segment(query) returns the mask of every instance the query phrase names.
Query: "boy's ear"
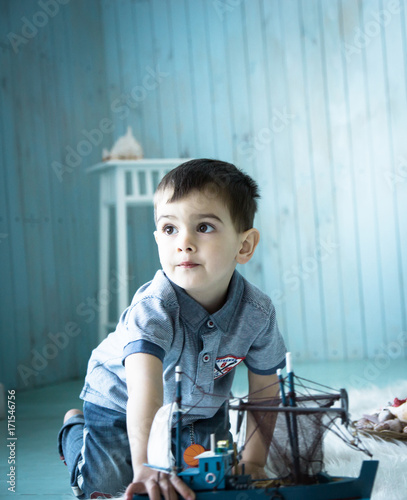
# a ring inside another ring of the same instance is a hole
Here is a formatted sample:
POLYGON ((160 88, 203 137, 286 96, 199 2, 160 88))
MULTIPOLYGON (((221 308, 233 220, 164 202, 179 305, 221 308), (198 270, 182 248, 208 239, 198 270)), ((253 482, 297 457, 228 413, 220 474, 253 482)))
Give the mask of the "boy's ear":
POLYGON ((158 238, 158 234, 157 231, 154 231, 153 233, 156 243, 158 243, 157 238, 158 238))
POLYGON ((237 253, 236 259, 239 264, 245 264, 251 259, 258 244, 260 239, 260 234, 258 230, 254 228, 252 228, 242 233, 242 244, 238 254, 237 253))

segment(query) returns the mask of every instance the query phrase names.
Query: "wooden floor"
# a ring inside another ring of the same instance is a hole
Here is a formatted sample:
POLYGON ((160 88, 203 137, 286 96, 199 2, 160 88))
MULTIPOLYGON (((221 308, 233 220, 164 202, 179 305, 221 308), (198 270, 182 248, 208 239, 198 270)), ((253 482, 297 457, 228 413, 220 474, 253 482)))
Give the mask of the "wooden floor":
MULTIPOLYGON (((67 468, 59 460, 56 444, 56 438, 65 412, 71 407, 81 407, 81 402, 78 397, 83 381, 73 381, 65 383, 29 391, 16 392, 16 432, 17 442, 16 493, 7 492, 7 473, 9 472, 6 424, 4 420, 0 422, 0 498, 15 498, 65 500, 74 498, 69 487, 67 468)), ((384 387, 405 376, 406 360, 392 360, 388 364, 378 358, 377 361, 310 363, 303 363, 295 367, 297 375, 337 388, 344 387, 349 390, 369 385, 384 387)), ((246 376, 244 367, 238 367, 234 390, 235 395, 246 394, 246 376)))
POLYGON ((0 473, 1 480, 0 499, 22 497, 29 499, 72 500, 73 496, 68 481, 68 473, 66 468, 59 459, 56 442, 58 433, 64 413, 71 407, 81 407, 81 401, 77 398, 82 385, 82 380, 70 382, 29 391, 16 392, 16 428, 17 446, 16 453, 17 457, 16 472, 16 493, 9 492, 5 483, 9 471, 8 458, 8 450, 6 444, 6 425, 5 421, 0 422, 1 426, 0 473))

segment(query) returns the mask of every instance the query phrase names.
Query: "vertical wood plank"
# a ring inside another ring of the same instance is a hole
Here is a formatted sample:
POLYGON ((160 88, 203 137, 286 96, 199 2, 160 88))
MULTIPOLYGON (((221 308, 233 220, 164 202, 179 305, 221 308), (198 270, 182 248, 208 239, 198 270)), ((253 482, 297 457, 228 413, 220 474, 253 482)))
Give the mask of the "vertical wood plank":
MULTIPOLYGON (((104 63, 100 56, 102 40, 100 26, 99 2, 92 2, 86 5, 74 4, 70 10, 69 25, 68 31, 73 34, 76 26, 82 23, 87 26, 87 30, 82 30, 71 39, 73 77, 72 94, 73 102, 81 102, 81 106, 75 106, 73 110, 75 145, 82 158, 82 163, 72 174, 72 188, 69 194, 70 204, 76 207, 72 221, 75 241, 81 241, 81 245, 75 245, 74 258, 78 276, 88 276, 87 280, 80 279, 76 280, 74 288, 75 315, 73 317, 77 319, 76 310, 79 304, 95 297, 97 307, 103 299, 94 291, 97 278, 97 264, 92 257, 98 249, 97 245, 98 207, 97 199, 99 187, 94 176, 89 176, 84 169, 101 160, 102 146, 111 138, 110 127, 105 134, 105 128, 100 125, 107 116, 105 93, 99 85, 104 76, 104 63), (81 57, 75 56, 81 53, 81 57), (82 258, 86 254, 86 259, 82 258)), ((92 318, 80 324, 81 334, 73 339, 72 345, 76 353, 77 373, 83 373, 86 369, 90 350, 97 344, 97 314, 92 318)), ((108 300, 113 300, 111 294, 108 300)))
POLYGON ((162 157, 173 158, 178 157, 179 139, 179 130, 177 126, 178 114, 175 104, 175 92, 174 88, 176 80, 173 62, 174 57, 170 27, 169 5, 167 1, 154 0, 152 3, 152 34, 154 42, 155 53, 153 69, 154 69, 154 77, 152 77, 152 86, 155 87, 154 91, 157 96, 158 113, 160 118, 161 142, 162 157))
MULTIPOLYGON (((336 239, 333 223, 332 198, 332 188, 328 170, 326 166, 330 162, 328 147, 327 127, 324 98, 325 91, 324 70, 321 58, 321 41, 317 5, 306 5, 300 1, 300 19, 303 43, 303 64, 305 79, 310 148, 311 152, 311 178, 313 186, 313 198, 316 238, 307 249, 307 254, 303 257, 302 266, 304 273, 305 295, 313 294, 315 307, 314 314, 319 316, 316 329, 315 327, 309 337, 310 344, 314 346, 312 353, 316 358, 323 359, 328 355, 328 346, 325 301, 325 296, 324 277, 325 273, 336 273, 335 262, 332 258, 318 261, 314 256, 316 249, 320 247, 326 239, 336 239)), ((329 312, 335 316, 332 321, 339 321, 337 311, 333 310, 329 312)), ((337 351, 340 346, 334 345, 332 350, 337 351)), ((331 341, 335 344, 335 335, 331 341)))
MULTIPOLYGON (((355 170, 358 165, 367 164, 366 151, 367 153, 366 135, 361 127, 365 119, 365 111, 363 105, 364 88, 360 67, 361 61, 358 57, 348 60, 344 46, 341 51, 344 76, 344 92, 347 121, 346 125, 347 136, 343 148, 339 149, 340 143, 338 143, 338 151, 339 167, 336 179, 338 194, 338 219, 340 246, 343 265, 341 266, 343 281, 343 290, 347 356, 351 358, 359 358, 366 355, 366 326, 365 322, 363 289, 361 281, 360 228, 358 221, 358 210, 357 193, 355 183, 355 170)), ((352 2, 344 3, 339 2, 339 21, 344 44, 348 43, 348 39, 359 22, 358 4, 352 2)))
MULTIPOLYGON (((247 82, 247 69, 245 60, 243 56, 245 49, 245 45, 242 12, 242 5, 240 4, 233 9, 228 10, 224 15, 226 48, 226 61, 228 72, 232 77, 232 83, 229 90, 230 94, 230 107, 232 112, 233 134, 232 138, 233 152, 233 162, 240 166, 240 160, 239 147, 251 133, 251 119, 249 103, 249 92, 247 82)), ((250 165, 246 162, 246 169, 250 175, 250 165)))
POLYGON ((407 256, 405 251, 407 240, 407 227, 405 213, 407 213, 407 148, 403 131, 406 122, 407 110, 407 101, 406 82, 407 66, 405 54, 405 6, 402 2, 388 5, 380 0, 378 6, 380 10, 383 27, 380 34, 383 50, 383 59, 388 119, 389 155, 388 164, 381 167, 381 177, 386 179, 391 195, 393 210, 396 252, 397 258, 395 264, 398 281, 393 284, 398 284, 393 291, 394 301, 399 304, 395 323, 389 325, 390 329, 387 333, 386 340, 397 336, 407 328, 406 306, 407 300, 405 287, 407 282, 407 256), (397 184, 396 180, 403 181, 397 184))
MULTIPOLYGON (((134 28, 135 18, 134 20, 135 10, 134 3, 124 0, 116 3, 108 8, 114 7, 114 11, 111 15, 115 21, 117 28, 116 34, 117 39, 113 44, 112 50, 116 50, 118 60, 116 64, 117 74, 111 74, 111 70, 107 72, 108 78, 113 81, 118 80, 119 95, 122 102, 121 111, 117 113, 116 128, 114 135, 115 138, 125 133, 128 126, 132 127, 134 136, 143 146, 145 137, 144 127, 142 126, 144 118, 141 103, 145 96, 146 90, 143 88, 139 73, 138 57, 141 47, 137 46, 136 32, 134 28)), ((105 23, 110 24, 112 21, 107 18, 105 23)))
MULTIPOLYGON (((16 387, 18 350, 17 334, 27 326, 27 315, 18 315, 18 302, 22 309, 27 305, 28 299, 25 286, 26 278, 26 269, 24 263, 23 228, 18 222, 21 212, 19 199, 17 195, 17 178, 14 167, 14 147, 16 138, 14 132, 14 100, 12 80, 11 62, 15 56, 10 45, 0 48, 0 68, 10 68, 10 72, 2 74, 2 90, 0 94, 0 106, 2 111, 0 115, 2 172, 0 212, 1 216, 0 227, 0 248, 2 279, 0 312, 1 316, 1 329, 2 333, 0 342, 1 356, 1 366, 0 379, 7 389, 16 387), (19 273, 20 282, 15 282, 15 275, 19 273)), ((11 25, 9 7, 6 3, 2 8, 2 16, 0 16, 0 28, 2 33, 9 32, 11 25)))
POLYGON ((173 51, 174 85, 174 93, 177 112, 177 120, 175 124, 178 130, 179 150, 179 157, 193 158, 197 156, 198 146, 198 138, 197 134, 198 118, 196 111, 192 78, 192 63, 190 53, 190 47, 189 30, 187 24, 187 17, 185 5, 185 1, 169 2, 169 19, 173 51))
POLYGON ((250 124, 251 130, 246 140, 238 146, 239 163, 245 169, 258 181, 262 197, 259 204, 260 209, 255 223, 263 228, 259 247, 255 256, 245 270, 246 277, 262 289, 267 291, 272 290, 272 277, 270 273, 271 250, 268 245, 269 237, 275 230, 270 202, 273 206, 273 200, 267 194, 269 188, 272 184, 271 151, 271 124, 270 111, 267 105, 269 92, 267 74, 264 69, 266 64, 265 57, 264 37, 262 31, 262 11, 260 2, 248 9, 246 4, 242 4, 242 10, 245 45, 244 57, 247 70, 248 99, 250 114, 250 124))
MULTIPOLYGON (((349 175, 350 153, 350 143, 348 139, 349 116, 347 112, 346 99, 346 73, 343 69, 343 45, 338 14, 340 13, 338 2, 325 3, 321 2, 319 13, 323 46, 323 62, 325 74, 325 113, 327 113, 329 158, 327 168, 331 177, 330 182, 332 197, 332 214, 334 230, 332 234, 333 245, 330 251, 333 255, 327 255, 321 254, 321 258, 335 259, 337 267, 336 272, 328 276, 331 281, 324 291, 328 307, 326 313, 328 332, 328 354, 330 358, 346 358, 349 354, 348 337, 355 338, 355 332, 347 331, 347 313, 345 309, 344 299, 348 294, 347 287, 354 286, 346 281, 348 274, 344 260, 346 252, 342 245, 349 237, 348 232, 349 224, 352 224, 352 213, 348 204, 348 197, 350 193, 349 175)), ((359 339, 359 349, 361 343, 359 339)))
MULTIPOLYGON (((343 359, 345 352, 343 297, 340 257, 341 257, 338 224, 337 202, 335 181, 334 142, 333 130, 335 130, 335 115, 331 114, 330 102, 335 100, 332 95, 340 84, 339 74, 335 73, 335 79, 331 76, 340 61, 340 42, 337 30, 330 26, 324 8, 325 4, 320 2, 316 5, 315 18, 319 28, 317 32, 320 39, 319 46, 319 54, 315 55, 315 59, 320 60, 321 88, 321 97, 319 101, 319 108, 315 116, 322 115, 325 123, 320 123, 319 138, 321 141, 321 133, 326 146, 323 155, 316 163, 316 177, 320 179, 316 184, 317 200, 319 197, 319 238, 314 255, 320 270, 320 283, 325 334, 326 348, 324 359, 343 359)), ((314 71, 311 67, 310 75, 314 71)))
MULTIPOLYGON (((385 328, 381 335, 376 337, 373 343, 369 343, 370 355, 377 352, 382 342, 388 343, 389 339, 398 334, 402 318, 400 298, 400 292, 395 294, 395 289, 400 290, 399 268, 400 264, 400 256, 398 252, 398 229, 396 225, 394 198, 392 193, 382 179, 382 170, 384 165, 391 165, 392 161, 391 128, 390 124, 389 103, 393 96, 389 96, 386 81, 386 61, 383 43, 382 30, 375 36, 371 36, 368 44, 362 54, 366 63, 365 75, 366 79, 366 90, 369 102, 370 112, 369 128, 372 135, 372 160, 377 208, 377 221, 379 236, 378 243, 380 271, 383 294, 381 304, 385 322, 385 328)), ((361 4, 361 22, 362 30, 365 31, 375 12, 381 11, 381 5, 376 1, 361 4)), ((394 19, 386 29, 397 30, 398 23, 394 19)))
MULTIPOLYGON (((276 144, 280 142, 280 134, 286 130, 286 125, 279 120, 275 111, 286 109, 289 101, 283 90, 286 83, 286 70, 283 57, 284 41, 279 7, 277 2, 261 2, 261 31, 264 61, 265 87, 264 101, 261 101, 267 114, 267 122, 254 133, 246 154, 256 154, 257 162, 257 170, 262 193, 262 198, 260 204, 263 223, 262 243, 265 249, 263 261, 265 291, 269 294, 276 307, 277 315, 288 348, 292 349, 294 345, 291 341, 291 335, 295 336, 295 342, 298 358, 298 351, 304 353, 303 342, 304 337, 302 328, 290 332, 286 322, 285 308, 286 298, 284 294, 282 276, 282 254, 280 244, 280 229, 278 175, 279 164, 277 163, 276 144), (274 78, 275 73, 279 75, 279 79, 274 78)), ((289 152, 285 160, 284 167, 292 162, 289 152)), ((287 135, 282 138, 284 146, 290 140, 287 135)), ((296 314, 297 318, 301 317, 301 309, 296 314)))
POLYGON ((159 158, 163 156, 162 141, 162 131, 159 110, 159 98, 156 87, 152 88, 148 85, 143 87, 143 83, 155 69, 156 54, 153 37, 153 31, 152 6, 151 2, 138 2, 133 5, 135 24, 134 28, 136 35, 136 45, 143 48, 138 52, 139 70, 139 80, 140 84, 145 90, 143 99, 140 103, 143 119, 143 126, 147 132, 144 139, 145 143, 143 146, 146 158, 159 158))
POLYGON ((198 141, 196 157, 216 157, 216 151, 219 138, 215 134, 215 123, 217 119, 213 107, 213 94, 214 92, 212 71, 211 54, 209 47, 208 19, 206 15, 208 6, 204 0, 199 0, 193 4, 186 2, 191 44, 190 49, 190 55, 192 63, 192 71, 193 87, 195 92, 198 141))
MULTIPOLYGON (((281 256, 282 290, 282 300, 286 316, 286 328, 289 332, 294 355, 299 359, 318 357, 312 349, 321 343, 312 343, 312 337, 321 338, 322 327, 320 314, 316 311, 318 294, 317 289, 315 297, 306 293, 306 282, 304 278, 310 276, 303 272, 303 259, 307 257, 316 240, 314 192, 312 181, 312 158, 311 147, 306 75, 304 68, 303 40, 301 34, 301 14, 298 3, 291 2, 283 5, 279 4, 283 53, 279 55, 284 80, 274 79, 272 89, 272 95, 281 96, 280 101, 292 117, 287 130, 282 128, 283 122, 276 122, 277 129, 282 130, 274 144, 277 174, 276 179, 277 185, 279 228, 279 251, 281 256), (286 143, 281 140, 285 136, 286 143)), ((273 107, 281 113, 281 108, 273 107)))
POLYGON ((109 151, 117 138, 125 133, 129 112, 129 108, 126 102, 126 93, 122 81, 121 74, 123 70, 121 63, 120 50, 120 37, 125 35, 120 35, 120 24, 118 18, 117 4, 108 0, 103 0, 102 5, 102 20, 103 34, 105 42, 103 47, 106 64, 106 78, 107 96, 112 119, 114 123, 113 135, 110 146, 107 146, 109 151))
MULTIPOLYGON (((45 195, 41 185, 42 173, 36 163, 36 143, 34 138, 36 131, 34 123, 36 108, 37 97, 33 92, 31 76, 25 69, 25 61, 30 60, 33 64, 32 74, 38 79, 37 52, 38 42, 38 34, 15 56, 12 63, 14 70, 14 79, 17 97, 15 104, 15 121, 18 132, 16 154, 13 162, 19 177, 19 193, 21 205, 21 223, 24 229, 24 238, 25 256, 28 274, 25 283, 27 288, 28 296, 28 327, 26 338, 29 354, 24 360, 26 366, 32 369, 33 349, 42 349, 42 340, 45 336, 44 327, 45 311, 42 296, 43 289, 42 256, 41 248, 42 244, 41 225, 42 198, 37 200, 33 194, 37 192, 39 197, 45 195)), ((22 15, 31 16, 35 13, 35 6, 25 2, 18 4, 18 9, 11 9, 11 23, 18 26, 22 15)), ((35 365, 39 368, 31 381, 37 384, 43 377, 48 364, 47 360, 44 358, 35 365)))

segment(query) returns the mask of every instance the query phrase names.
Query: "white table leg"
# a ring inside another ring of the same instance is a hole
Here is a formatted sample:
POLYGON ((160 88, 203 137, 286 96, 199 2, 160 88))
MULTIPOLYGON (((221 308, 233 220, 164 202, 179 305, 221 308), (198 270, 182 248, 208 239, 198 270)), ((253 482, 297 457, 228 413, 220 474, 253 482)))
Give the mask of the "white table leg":
POLYGON ((128 257, 127 224, 127 212, 125 196, 125 171, 119 168, 116 172, 116 234, 117 256, 117 270, 116 268, 118 283, 118 298, 117 302, 118 308, 118 315, 121 315, 123 311, 127 308, 129 299, 128 296, 128 257))
POLYGON ((110 177, 107 173, 101 176, 100 183, 100 197, 99 208, 100 216, 99 239, 99 248, 100 252, 99 257, 99 291, 98 295, 99 307, 99 316, 98 339, 100 343, 106 336, 107 331, 109 304, 105 299, 105 297, 108 292, 109 270, 110 227, 109 206, 107 202, 108 184, 110 177))

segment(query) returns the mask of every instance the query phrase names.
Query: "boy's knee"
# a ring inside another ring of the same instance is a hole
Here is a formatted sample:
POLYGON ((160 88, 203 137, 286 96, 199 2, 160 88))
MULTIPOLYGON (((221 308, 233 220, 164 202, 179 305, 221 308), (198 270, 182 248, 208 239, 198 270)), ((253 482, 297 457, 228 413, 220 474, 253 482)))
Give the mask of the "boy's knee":
POLYGON ((68 411, 67 411, 64 417, 63 423, 65 424, 69 419, 75 416, 83 416, 83 412, 81 410, 77 409, 72 409, 68 411))

